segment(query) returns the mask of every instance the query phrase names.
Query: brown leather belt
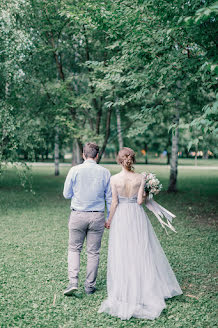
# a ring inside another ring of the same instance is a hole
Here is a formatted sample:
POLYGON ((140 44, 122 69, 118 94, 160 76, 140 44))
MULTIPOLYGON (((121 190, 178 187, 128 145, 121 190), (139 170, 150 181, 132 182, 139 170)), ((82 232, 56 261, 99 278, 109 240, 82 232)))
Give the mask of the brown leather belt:
MULTIPOLYGON (((98 213, 96 212, 101 213, 105 213, 102 211, 78 211, 81 212, 95 212, 98 213)), ((79 210, 72 209, 72 211, 77 211, 79 210)))

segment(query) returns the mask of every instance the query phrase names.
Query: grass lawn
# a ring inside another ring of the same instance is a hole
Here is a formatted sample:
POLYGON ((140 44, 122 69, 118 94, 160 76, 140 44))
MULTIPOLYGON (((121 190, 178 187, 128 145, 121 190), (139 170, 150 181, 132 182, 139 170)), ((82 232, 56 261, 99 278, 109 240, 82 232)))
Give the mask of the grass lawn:
MULTIPOLYGON (((214 167, 218 168, 218 159, 211 158, 209 159, 198 158, 196 163, 194 158, 178 158, 178 162, 179 166, 198 166, 196 167, 207 166, 214 167)), ((166 157, 156 157, 152 156, 154 157, 149 157, 148 160, 149 165, 166 165, 167 161, 166 157)), ((108 164, 116 164, 116 158, 106 158, 108 157, 101 159, 101 163, 103 163, 103 165, 108 164)), ((50 160, 39 160, 39 163, 49 163, 52 165, 54 161, 53 159, 48 159, 50 160)), ((72 162, 72 158, 68 158, 64 160, 64 163, 61 159, 60 162, 63 163, 67 164, 65 163, 71 164, 72 162)), ((144 164, 145 162, 145 158, 140 157, 142 158, 137 159, 137 163, 144 164)))
MULTIPOLYGON (((217 167, 218 169, 218 159, 206 159, 198 158, 196 163, 194 158, 178 158, 178 165, 181 166, 210 166, 217 167)), ((160 157, 149 157, 148 160, 148 165, 166 165, 167 161, 166 157, 162 157, 158 156, 160 157)), ((106 163, 107 164, 112 163, 116 163, 115 157, 113 160, 112 158, 110 159, 104 158, 106 159, 102 159, 102 163, 106 163)), ((138 163, 144 164, 145 163, 145 159, 144 158, 140 158, 137 162, 138 163)), ((68 162, 71 162, 71 160, 68 160, 68 162)))
MULTIPOLYGON (((68 285, 67 272, 67 257, 69 202, 62 197, 63 183, 69 167, 61 167, 61 174, 58 178, 53 176, 53 167, 33 167, 33 184, 36 195, 27 192, 20 186, 16 170, 12 169, 7 170, 0 182, 0 258, 0 327, 47 327, 52 328, 61 327, 65 328, 134 327, 216 327, 215 311, 216 307, 215 296, 215 278, 217 254, 216 248, 217 236, 215 222, 217 209, 218 189, 218 170, 196 170, 192 169, 180 170, 178 184, 179 192, 175 194, 168 194, 164 191, 155 199, 178 216, 173 223, 178 233, 169 232, 168 237, 153 215, 149 214, 154 228, 183 290, 184 294, 167 301, 167 307, 158 319, 151 321, 132 318, 128 321, 123 321, 105 314, 97 314, 101 301, 106 297, 106 275, 108 231, 104 232, 97 286, 97 292, 93 295, 86 296, 83 287, 85 276, 86 255, 83 250, 81 263, 80 286, 78 293, 72 297, 63 297, 63 290, 68 285)), ((156 173, 166 189, 170 170, 166 167, 146 166, 146 170, 156 173)), ((108 165, 113 175, 120 169, 115 165, 108 165)), ((139 165, 135 167, 138 172, 145 170, 145 166, 139 165)))

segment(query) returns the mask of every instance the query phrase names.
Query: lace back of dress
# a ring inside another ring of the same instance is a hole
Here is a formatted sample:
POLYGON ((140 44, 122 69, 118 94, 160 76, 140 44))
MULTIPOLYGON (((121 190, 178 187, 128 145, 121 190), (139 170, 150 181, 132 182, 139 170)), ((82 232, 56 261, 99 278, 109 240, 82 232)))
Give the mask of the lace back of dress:
POLYGON ((131 176, 125 177, 120 177, 116 182, 118 197, 119 198, 135 198, 137 197, 140 185, 140 180, 138 179, 136 179, 136 175, 134 174, 129 175, 131 176))

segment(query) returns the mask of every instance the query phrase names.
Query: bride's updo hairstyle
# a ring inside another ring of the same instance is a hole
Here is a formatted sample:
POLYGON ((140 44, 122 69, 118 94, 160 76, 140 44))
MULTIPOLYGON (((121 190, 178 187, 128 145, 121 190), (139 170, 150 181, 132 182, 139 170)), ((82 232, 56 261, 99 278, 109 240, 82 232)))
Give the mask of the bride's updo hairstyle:
POLYGON ((129 171, 133 171, 134 169, 133 165, 135 162, 135 155, 134 151, 131 148, 125 147, 119 151, 117 158, 117 163, 122 165, 123 167, 129 171))

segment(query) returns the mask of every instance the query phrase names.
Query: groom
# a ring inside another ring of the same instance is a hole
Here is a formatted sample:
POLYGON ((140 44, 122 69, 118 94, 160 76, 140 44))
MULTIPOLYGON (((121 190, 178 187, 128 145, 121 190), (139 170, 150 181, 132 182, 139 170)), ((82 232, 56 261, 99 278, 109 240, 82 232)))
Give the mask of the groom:
POLYGON ((107 169, 97 164, 99 149, 98 145, 89 141, 83 148, 83 164, 78 165, 71 168, 66 178, 63 194, 66 199, 71 199, 71 212, 68 225, 69 229, 68 264, 68 269, 69 285, 63 294, 67 296, 72 295, 78 288, 78 278, 80 267, 80 253, 82 249, 85 237, 87 241, 87 271, 85 285, 85 292, 92 295, 95 291, 95 289, 99 260, 99 255, 102 237, 104 230, 105 219, 104 215, 105 207, 105 200, 107 207, 107 212, 109 215, 111 200, 110 173, 107 169))

